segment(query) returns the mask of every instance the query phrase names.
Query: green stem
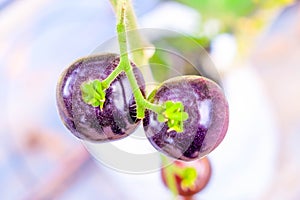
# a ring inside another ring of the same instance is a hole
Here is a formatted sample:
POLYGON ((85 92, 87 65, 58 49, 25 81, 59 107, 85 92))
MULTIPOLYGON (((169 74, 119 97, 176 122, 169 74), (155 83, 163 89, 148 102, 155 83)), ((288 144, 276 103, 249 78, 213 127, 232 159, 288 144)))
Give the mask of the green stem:
POLYGON ((130 63, 128 58, 127 51, 126 31, 125 24, 125 12, 126 0, 122 1, 117 8, 117 1, 111 0, 113 7, 118 9, 118 22, 117 26, 118 40, 120 51, 120 55, 121 55, 119 64, 109 76, 104 80, 102 82, 104 88, 107 89, 111 83, 121 72, 125 70, 125 68, 129 68, 130 63))
POLYGON ((122 65, 124 70, 127 70, 124 68, 130 68, 130 63, 128 58, 127 47, 127 40, 125 22, 125 16, 126 0, 123 0, 120 4, 118 12, 118 21, 117 28, 118 40, 120 51, 120 56, 121 54, 120 61, 120 65, 122 65))
POLYGON ((159 114, 164 110, 164 107, 162 105, 154 104, 145 99, 139 87, 132 69, 132 67, 129 68, 124 70, 130 83, 136 101, 137 113, 137 118, 141 119, 144 118, 145 114, 145 109, 148 109, 153 111, 159 114))
POLYGON ((125 70, 125 72, 130 83, 136 101, 137 117, 138 118, 140 119, 144 118, 145 112, 145 103, 143 103, 147 100, 145 100, 143 95, 140 90, 138 85, 134 74, 132 70, 133 69, 128 69, 130 70, 125 70))
POLYGON ((176 185, 175 173, 174 168, 176 167, 173 163, 169 164, 170 162, 170 160, 165 156, 161 154, 161 158, 163 166, 165 169, 165 176, 167 185, 172 193, 175 200, 178 195, 177 184, 176 185))
POLYGON ((164 111, 164 107, 163 106, 158 104, 154 104, 146 100, 142 103, 146 106, 144 107, 153 111, 158 114, 160 114, 164 111))
POLYGON ((125 72, 130 83, 136 101, 137 117, 138 118, 143 118, 145 109, 142 105, 144 98, 140 90, 134 74, 132 68, 132 67, 128 58, 127 47, 127 40, 126 33, 125 20, 125 16, 126 0, 122 0, 124 1, 120 2, 120 7, 118 11, 118 15, 119 19, 118 20, 117 29, 118 39, 120 51, 120 62, 119 64, 125 72))
MULTIPOLYGON (((146 65, 148 64, 149 58, 153 55, 154 51, 150 53, 149 48, 147 49, 145 48, 149 47, 153 47, 150 49, 154 49, 153 45, 148 42, 140 33, 138 30, 138 25, 137 20, 134 9, 132 5, 131 0, 127 0, 126 4, 123 4, 126 11, 126 29, 128 32, 128 44, 132 53, 131 52, 133 62, 139 66, 146 65)), ((118 0, 110 0, 110 2, 118 18, 120 18, 120 5, 122 5, 122 2, 118 0)), ((147 73, 153 74, 152 73, 149 69, 145 67, 146 68, 142 68, 142 70, 147 70, 147 73)), ((149 75, 149 76, 146 77, 150 80, 148 81, 153 81, 153 77, 149 75)))
POLYGON ((103 90, 107 90, 105 89, 109 88, 110 84, 114 81, 112 80, 115 80, 119 74, 123 71, 123 67, 122 63, 119 63, 119 64, 106 79, 103 80, 102 83, 103 90))
MULTIPOLYGON (((104 82, 106 83, 104 84, 110 83, 113 79, 115 77, 123 70, 124 70, 129 81, 136 101, 137 117, 137 118, 141 119, 144 118, 145 113, 145 109, 149 109, 152 110, 157 113, 162 111, 163 107, 160 105, 153 104, 146 100, 143 95, 140 89, 133 71, 128 57, 127 46, 127 39, 125 23, 125 11, 128 6, 126 0, 122 0, 124 1, 119 1, 119 3, 117 7, 117 12, 118 20, 117 29, 118 39, 120 51, 120 62, 118 66, 112 73, 104 82)), ((117 4, 113 4, 114 8, 117 4)), ((115 3, 115 1, 112 2, 115 3)))

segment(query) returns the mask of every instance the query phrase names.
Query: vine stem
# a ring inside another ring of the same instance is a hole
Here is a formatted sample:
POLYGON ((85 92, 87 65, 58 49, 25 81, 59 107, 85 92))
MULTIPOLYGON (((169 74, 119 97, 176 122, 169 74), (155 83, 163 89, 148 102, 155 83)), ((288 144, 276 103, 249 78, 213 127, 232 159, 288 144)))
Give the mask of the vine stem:
POLYGON ((161 154, 161 159, 163 166, 165 169, 165 173, 166 183, 170 190, 173 196, 173 199, 175 200, 177 198, 178 194, 177 186, 176 184, 176 180, 174 174, 175 174, 174 169, 174 167, 173 162, 170 166, 169 163, 170 162, 169 159, 167 157, 161 154))
POLYGON ((137 81, 133 72, 132 67, 128 58, 127 47, 127 40, 125 22, 125 12, 127 0, 123 0, 118 11, 119 21, 117 25, 117 31, 120 50, 120 66, 123 66, 123 69, 125 72, 132 88, 135 99, 136 100, 137 118, 144 118, 145 107, 143 106, 145 100, 141 91, 139 88, 137 81))
MULTIPOLYGON (((149 60, 153 55, 155 52, 155 47, 146 39, 143 36, 140 32, 138 28, 138 24, 137 19, 132 2, 131 0, 127 0, 126 7, 126 28, 128 40, 128 47, 130 48, 131 56, 132 61, 137 65, 142 72, 144 74, 148 74, 144 78, 146 82, 152 82, 152 83, 156 82, 154 79, 151 69, 149 66, 149 60)), ((119 14, 118 13, 120 2, 119 0, 109 0, 117 16, 119 14)), ((150 90, 154 89, 152 85, 146 85, 146 90, 152 91, 150 90)))
MULTIPOLYGON (((136 101, 137 118, 143 119, 145 114, 145 109, 149 109, 157 113, 162 113, 165 109, 163 105, 154 104, 149 101, 145 99, 140 89, 135 76, 132 66, 128 57, 127 41, 126 26, 125 27, 126 13, 127 15, 126 9, 129 9, 129 14, 128 19, 130 28, 136 27, 136 22, 135 17, 131 3, 131 0, 110 0, 111 3, 117 14, 117 32, 120 51, 120 60, 119 64, 113 72, 102 82, 104 87, 105 88, 109 87, 110 83, 124 70, 129 81, 136 101)), ((174 199, 178 198, 178 193, 177 189, 176 180, 174 174, 182 175, 183 170, 172 164, 166 167, 166 181, 172 192, 174 199)), ((138 51, 133 54, 134 60, 137 65, 143 64, 144 60, 148 58, 144 50, 140 52, 138 51)), ((135 45, 145 42, 136 31, 127 39, 131 40, 132 47, 140 47, 135 45)), ((161 159, 163 163, 163 165, 167 165, 169 161, 166 156, 161 155, 161 159)))
POLYGON ((112 4, 115 9, 117 8, 117 30, 118 40, 120 51, 120 62, 116 68, 106 79, 102 81, 103 88, 108 88, 112 81, 124 70, 131 86, 136 102, 137 118, 142 119, 145 115, 145 108, 149 109, 157 113, 161 113, 164 109, 162 105, 153 104, 145 99, 140 89, 138 84, 130 62, 128 57, 127 40, 126 28, 125 24, 126 16, 126 10, 128 7, 127 0, 118 1, 114 0, 110 0, 112 4))
MULTIPOLYGON (((126 14, 126 20, 127 18, 126 25, 127 25, 126 29, 129 34, 128 35, 128 43, 130 47, 131 51, 132 59, 137 66, 148 65, 149 58, 154 54, 155 50, 154 46, 150 43, 142 36, 138 30, 138 25, 137 20, 134 9, 132 5, 132 1, 131 0, 127 0, 127 3, 125 4, 126 14)), ((121 4, 119 0, 110 0, 110 2, 118 18, 120 13, 120 11, 118 14, 120 4, 121 4)), ((150 68, 143 68, 143 70, 147 70, 147 74, 149 74, 150 75, 146 77, 152 82, 154 81, 153 79, 152 72, 148 69, 150 68)))

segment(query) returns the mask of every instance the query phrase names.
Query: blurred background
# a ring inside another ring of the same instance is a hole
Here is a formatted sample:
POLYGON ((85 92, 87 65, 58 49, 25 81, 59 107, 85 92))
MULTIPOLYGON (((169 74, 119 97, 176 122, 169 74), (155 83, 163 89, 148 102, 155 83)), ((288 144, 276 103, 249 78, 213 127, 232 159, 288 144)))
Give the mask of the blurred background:
MULTIPOLYGON (((133 0, 140 28, 165 29, 182 33, 186 37, 158 37, 155 41, 156 45, 165 44, 172 47, 175 51, 179 49, 191 58, 198 58, 199 54, 183 39, 191 39, 202 45, 207 51, 215 66, 212 77, 223 86, 230 105, 230 124, 227 136, 219 147, 209 155, 214 172, 208 186, 196 196, 196 199, 232 199, 236 200, 255 199, 300 200, 300 147, 300 2, 291 0, 242 0, 191 0, 187 1, 147 0, 133 0)), ((161 182, 159 172, 140 175, 121 173, 103 165, 89 153, 81 142, 68 132, 61 122, 57 113, 55 98, 56 83, 62 70, 78 58, 88 55, 99 45, 115 36, 115 17, 108 0, 90 0, 86 1, 72 0, 61 1, 55 0, 36 1, 32 0, 0 0, 0 176, 0 199, 10 200, 25 199, 102 199, 106 200, 123 199, 171 199, 171 195, 161 182)), ((158 52, 150 59, 169 62, 176 67, 176 62, 165 55, 158 52)), ((168 71, 161 71, 152 66, 152 72, 157 81, 163 80, 168 71)), ((182 69, 189 68, 183 65, 182 69)))

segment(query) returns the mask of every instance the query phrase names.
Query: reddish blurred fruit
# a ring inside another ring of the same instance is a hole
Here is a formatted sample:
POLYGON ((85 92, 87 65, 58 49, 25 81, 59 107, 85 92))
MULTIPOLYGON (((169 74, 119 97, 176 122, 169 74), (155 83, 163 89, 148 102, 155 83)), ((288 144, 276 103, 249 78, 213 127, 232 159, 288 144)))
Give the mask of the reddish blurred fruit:
POLYGON ((170 176, 175 178, 176 183, 177 193, 182 196, 191 196, 199 192, 203 189, 205 188, 209 181, 211 176, 211 165, 209 160, 206 156, 204 158, 189 162, 185 162, 176 160, 175 162, 168 166, 164 167, 161 168, 161 175, 164 185, 166 185, 169 189, 173 187, 168 184, 167 183, 167 173, 172 173, 173 176, 170 176), (187 186, 183 182, 184 177, 181 176, 183 175, 178 175, 177 170, 181 173, 186 169, 195 169, 196 173, 196 175, 195 180, 194 180, 192 185, 188 186, 187 186), (175 166, 176 170, 173 170, 175 166))

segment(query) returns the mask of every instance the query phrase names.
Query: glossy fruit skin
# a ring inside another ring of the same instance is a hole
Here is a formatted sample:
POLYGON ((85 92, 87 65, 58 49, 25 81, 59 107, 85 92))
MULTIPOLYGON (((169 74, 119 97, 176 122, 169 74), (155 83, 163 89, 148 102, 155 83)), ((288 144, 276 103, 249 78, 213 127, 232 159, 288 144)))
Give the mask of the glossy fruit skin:
MULTIPOLYGON (((78 60, 67 68, 62 74, 57 86, 56 97, 58 110, 61 118, 65 126, 78 138, 91 141, 103 142, 117 140, 125 137, 133 132, 140 122, 136 117, 136 110, 134 97, 128 80, 124 72, 121 73, 112 83, 109 88, 105 90, 106 98, 102 111, 99 107, 94 107, 84 102, 82 98, 80 87, 83 82, 90 81, 95 79, 104 80, 117 66, 119 62, 119 55, 115 54, 102 54, 100 55, 90 56, 78 60)), ((138 68, 132 63, 134 73, 141 91, 145 94, 144 80, 142 75, 138 68)))
POLYGON ((162 83, 151 97, 154 103, 162 104, 164 102, 169 100, 174 101, 180 101, 183 103, 185 112, 187 112, 189 116, 188 120, 184 121, 184 130, 181 134, 175 131, 168 131, 168 127, 166 122, 159 122, 157 119, 157 114, 148 110, 144 119, 143 122, 144 129, 148 139, 155 148, 166 155, 180 160, 189 161, 203 157, 216 148, 221 142, 225 136, 227 131, 229 120, 229 112, 228 103, 221 88, 214 82, 202 76, 182 76, 180 77, 172 78, 162 83))
MULTIPOLYGON (((177 190, 179 195, 184 196, 191 196, 198 193, 199 192, 205 188, 208 184, 210 180, 212 172, 212 169, 211 164, 207 156, 202 158, 194 161, 188 162, 180 161, 176 160, 173 164, 181 168, 190 167, 192 167, 196 169, 197 173, 197 177, 193 188, 183 188, 181 184, 182 179, 178 176, 179 175, 174 174, 175 177, 177 190)), ((161 171, 161 177, 164 184, 164 185, 168 187, 166 179, 166 168, 162 166, 161 171)))

